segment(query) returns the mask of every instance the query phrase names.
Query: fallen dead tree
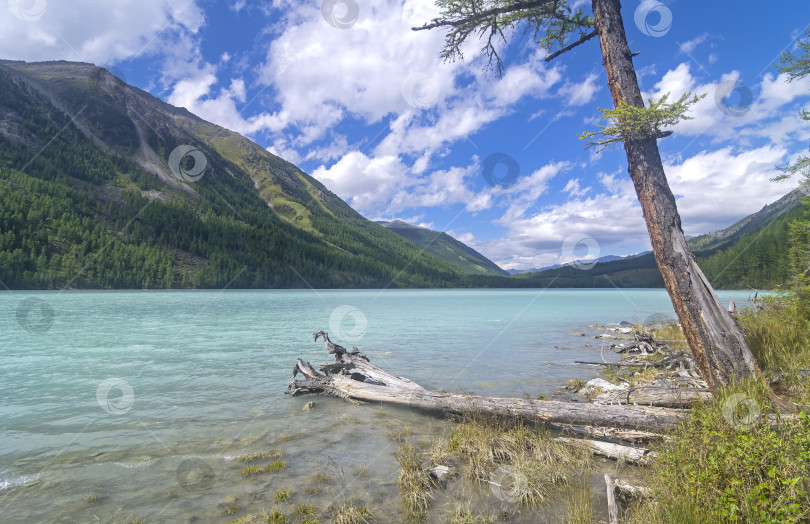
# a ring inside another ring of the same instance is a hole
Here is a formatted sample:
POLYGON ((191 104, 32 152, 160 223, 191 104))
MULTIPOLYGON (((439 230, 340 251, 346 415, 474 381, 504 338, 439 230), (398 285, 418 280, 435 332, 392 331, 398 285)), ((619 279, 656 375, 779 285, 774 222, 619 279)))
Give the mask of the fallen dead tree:
POLYGON ((293 371, 294 380, 289 384, 289 393, 293 396, 310 393, 331 395, 337 397, 372 402, 380 402, 432 410, 460 413, 480 413, 573 425, 601 426, 650 431, 669 431, 685 419, 686 411, 662 408, 582 403, 513 398, 502 398, 455 394, 428 390, 409 380, 387 372, 371 364, 367 356, 357 350, 351 351, 330 341, 327 333, 321 331, 314 335, 315 340, 323 336, 329 354, 335 354, 335 362, 318 366, 318 371, 311 364, 298 359, 293 371), (294 379, 299 373, 303 375, 303 379, 294 379))
POLYGON ((642 387, 612 391, 599 396, 600 403, 668 407, 689 407, 701 403, 711 401, 712 395, 709 389, 685 388, 642 387))
POLYGON ((632 444, 643 444, 668 440, 671 438, 662 434, 645 431, 591 426, 578 426, 566 424, 554 423, 550 423, 549 427, 565 435, 581 438, 603 440, 609 440, 619 442, 626 442, 632 444))

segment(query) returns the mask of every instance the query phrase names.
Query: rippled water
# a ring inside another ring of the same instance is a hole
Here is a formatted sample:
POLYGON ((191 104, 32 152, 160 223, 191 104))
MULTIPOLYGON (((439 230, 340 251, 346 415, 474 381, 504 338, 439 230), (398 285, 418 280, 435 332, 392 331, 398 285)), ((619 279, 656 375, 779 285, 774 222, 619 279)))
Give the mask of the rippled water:
MULTIPOLYGON (((642 322, 652 315, 675 318, 664 290, 343 290, 339 291, 196 291, 18 292, 0 294, 0 520, 7 522, 110 522, 142 517, 147 522, 225 522, 228 504, 240 505, 236 517, 277 507, 290 514, 294 503, 316 502, 322 510, 342 490, 364 497, 383 523, 403 520, 396 494, 396 466, 391 435, 406 429, 414 439, 428 440, 447 431, 448 423, 407 409, 355 404, 316 396, 313 410, 302 409, 312 398, 292 398, 284 394, 296 357, 318 364, 329 360, 322 343, 312 342, 312 333, 323 328, 340 344, 358 346, 376 365, 431 388, 502 396, 551 395, 567 379, 595 377, 595 370, 572 365, 573 360, 617 359, 611 351, 602 351, 593 323, 642 322), (243 477, 237 456, 278 449, 287 465, 283 471, 243 477), (318 469, 329 471, 334 480, 324 494, 305 494, 311 474, 318 469), (276 503, 272 497, 282 487, 297 491, 292 502, 276 503)), ((748 292, 720 292, 724 304, 732 295, 739 306, 745 303, 748 292)))

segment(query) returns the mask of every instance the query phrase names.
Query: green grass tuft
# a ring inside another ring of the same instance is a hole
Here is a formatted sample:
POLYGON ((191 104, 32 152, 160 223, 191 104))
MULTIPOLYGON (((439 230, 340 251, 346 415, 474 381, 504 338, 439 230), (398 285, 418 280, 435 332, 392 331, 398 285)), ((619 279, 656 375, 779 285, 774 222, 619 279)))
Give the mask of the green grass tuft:
POLYGON ((277 458, 281 456, 281 452, 278 450, 269 450, 269 451, 246 455, 238 457, 238 460, 242 462, 254 462, 259 460, 277 458))
POLYGON ((493 475, 498 477, 497 482, 505 487, 505 494, 516 503, 526 505, 538 505, 546 502, 555 487, 569 484, 575 476, 590 468, 590 455, 582 450, 571 448, 560 442, 554 441, 545 429, 527 427, 520 422, 493 418, 478 418, 470 417, 456 427, 450 439, 450 449, 459 452, 469 460, 469 465, 465 472, 465 478, 486 483, 493 482, 493 475))
POLYGON ((328 510, 333 524, 364 524, 369 522, 374 516, 372 510, 365 504, 357 498, 352 498, 341 503, 336 502, 332 504, 328 510))
POLYGON ((270 513, 264 512, 263 519, 265 523, 270 524, 287 524, 288 520, 287 516, 278 509, 274 508, 270 513))
POLYGON ((282 489, 275 494, 274 499, 279 502, 284 502, 292 498, 295 492, 288 489, 282 489))
POLYGON ((436 487, 425 466, 421 455, 417 447, 403 444, 398 447, 395 453, 395 457, 401 468, 398 479, 399 490, 404 504, 410 517, 420 518, 425 516, 433 500, 432 488, 436 487))
POLYGON ((294 510, 294 514, 297 519, 302 520, 312 519, 316 514, 318 510, 317 506, 313 504, 302 504, 300 503, 295 506, 294 510))
POLYGON ((473 513, 473 512, 468 504, 464 504, 456 503, 452 509, 445 515, 445 524, 494 524, 495 520, 495 516, 487 514, 483 515, 473 513))
POLYGON ((245 468, 240 471, 240 474, 244 476, 249 476, 269 472, 279 471, 285 469, 286 466, 286 462, 282 460, 275 460, 263 466, 250 466, 245 468))

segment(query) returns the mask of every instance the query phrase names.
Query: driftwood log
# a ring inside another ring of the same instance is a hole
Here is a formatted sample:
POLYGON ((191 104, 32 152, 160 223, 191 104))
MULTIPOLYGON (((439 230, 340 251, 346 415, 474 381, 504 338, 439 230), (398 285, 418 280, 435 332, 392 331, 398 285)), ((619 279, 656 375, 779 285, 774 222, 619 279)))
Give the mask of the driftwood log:
POLYGON ((646 448, 629 446, 596 440, 584 439, 578 439, 563 437, 557 437, 555 440, 589 451, 594 454, 635 465, 646 465, 649 461, 657 456, 654 452, 646 448))
POLYGON ((601 426, 647 431, 665 432, 672 429, 685 420, 687 414, 684 410, 618 405, 599 405, 595 404, 513 398, 500 398, 457 394, 428 390, 407 379, 387 372, 371 364, 367 356, 355 349, 351 351, 330 341, 327 333, 321 331, 314 335, 316 341, 321 336, 326 343, 328 352, 335 355, 335 362, 321 365, 316 370, 311 364, 298 359, 293 371, 294 380, 289 384, 289 392, 292 396, 313 393, 371 402, 380 402, 432 410, 460 413, 480 413, 521 418, 531 420, 574 425, 601 426), (303 379, 294 379, 299 373, 303 375, 303 379))
POLYGON ((709 389, 687 388, 641 387, 612 391, 599 396, 600 402, 622 404, 667 407, 689 407, 701 403, 711 401, 712 395, 709 389))
POLYGON ((662 434, 644 431, 602 427, 590 426, 579 426, 555 423, 550 423, 549 427, 561 433, 565 436, 570 436, 581 438, 614 441, 618 443, 623 442, 629 443, 634 445, 665 441, 669 440, 672 438, 662 434))
POLYGON ((637 500, 643 498, 650 498, 654 495, 651 489, 643 486, 633 485, 626 481, 621 479, 614 479, 613 482, 615 491, 624 502, 628 502, 633 500, 637 500))
POLYGON ((606 484, 607 499, 608 503, 609 524, 619 524, 619 511, 616 502, 613 481, 612 477, 607 472, 604 476, 606 484))

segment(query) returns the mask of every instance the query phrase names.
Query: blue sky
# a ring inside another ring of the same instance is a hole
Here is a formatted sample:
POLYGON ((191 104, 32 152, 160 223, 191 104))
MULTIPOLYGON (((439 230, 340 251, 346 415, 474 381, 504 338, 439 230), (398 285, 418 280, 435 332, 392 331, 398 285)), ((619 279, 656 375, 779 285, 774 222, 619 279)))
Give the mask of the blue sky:
MULTIPOLYGON (((547 64, 533 40, 518 30, 500 50, 507 68, 501 79, 485 69, 478 41, 467 42, 463 61, 441 63, 444 31, 414 32, 409 29, 438 15, 432 0, 309 2, 267 1, 71 0, 9 0, 7 10, 0 6, 0 57, 7 59, 84 61, 106 66, 128 82, 208 120, 241 133, 312 174, 369 219, 400 219, 451 233, 506 268, 539 267, 581 258, 639 252, 650 246, 621 147, 599 153, 585 147, 576 134, 596 128, 599 107, 612 107, 597 39, 547 64)), ((707 95, 671 136, 658 142, 688 236, 721 229, 789 192, 798 182, 770 182, 779 167, 802 153, 810 141, 810 127, 797 116, 810 99, 810 80, 789 83, 773 69, 776 57, 810 29, 810 4, 800 0, 784 0, 766 7, 754 3, 628 0, 621 11, 644 95, 677 97, 686 90, 707 95)), ((590 2, 573 1, 589 11, 590 2)))

